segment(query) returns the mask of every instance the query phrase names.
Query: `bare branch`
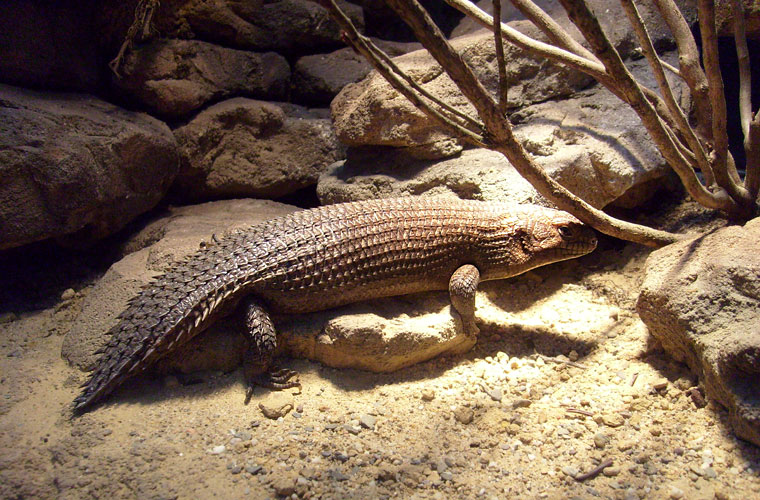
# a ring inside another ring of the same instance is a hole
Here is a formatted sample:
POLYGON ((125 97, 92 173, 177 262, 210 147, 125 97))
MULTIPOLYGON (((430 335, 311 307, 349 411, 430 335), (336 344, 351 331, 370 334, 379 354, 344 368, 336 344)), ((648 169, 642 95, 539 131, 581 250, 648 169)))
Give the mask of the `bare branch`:
MULTIPOLYGON (((598 81, 611 81, 605 72, 604 66, 596 60, 590 60, 571 52, 540 41, 535 40, 506 24, 500 23, 502 36, 511 43, 532 53, 567 65, 573 68, 588 74, 598 81)), ((457 9, 488 29, 494 29, 494 18, 467 0, 445 0, 447 4, 457 9)))
MULTIPOLYGON (((320 0, 320 2, 330 13, 343 30, 344 40, 367 59, 380 74, 388 81, 390 85, 404 96, 421 111, 447 128, 452 135, 463 137, 476 146, 485 147, 485 141, 483 136, 467 128, 428 104, 417 92, 420 87, 414 88, 407 82, 411 79, 406 75, 402 78, 397 73, 403 73, 394 63, 392 67, 385 62, 391 59, 370 40, 359 33, 351 21, 338 7, 334 0, 320 0), (377 57, 378 52, 383 57, 377 57)), ((427 93, 426 97, 438 105, 443 104, 449 107, 427 93)), ((459 114, 458 110, 454 114, 459 114)))
POLYGON ((747 152, 745 186, 749 192, 752 200, 757 200, 758 192, 760 189, 760 109, 755 115, 749 126, 749 132, 745 140, 745 151, 747 152))
POLYGON ((712 117, 706 77, 700 65, 699 51, 688 24, 673 0, 653 0, 673 35, 677 45, 681 74, 689 87, 694 102, 697 122, 697 133, 704 139, 710 141, 712 137, 712 117))
POLYGON ((747 45, 744 12, 742 0, 732 0, 732 11, 733 17, 735 42, 738 60, 740 82, 739 97, 739 104, 741 125, 745 143, 749 135, 749 126, 752 119, 751 98, 751 74, 749 60, 749 54, 747 45))
POLYGON ((712 109, 712 125, 713 147, 710 158, 716 181, 721 187, 725 188, 733 199, 746 204, 749 200, 749 193, 742 186, 733 161, 729 161, 727 126, 727 116, 724 87, 720 70, 713 0, 698 0, 698 6, 700 28, 702 39, 703 61, 708 83, 708 93, 712 109))
POLYGON ((519 173, 525 178, 543 195, 556 204, 559 208, 569 211, 602 232, 612 236, 652 246, 658 246, 674 242, 679 239, 677 235, 614 219, 575 196, 549 176, 545 171, 535 164, 527 152, 514 136, 509 122, 499 115, 497 105, 460 56, 452 47, 421 6, 414 0, 388 0, 388 4, 405 20, 413 30, 415 35, 444 69, 477 110, 487 129, 491 140, 486 146, 505 155, 519 173))
POLYGON ((442 108, 446 111, 460 118, 470 126, 471 130, 483 131, 484 126, 481 122, 466 114, 458 110, 444 101, 434 96, 397 66, 393 59, 369 39, 360 34, 359 37, 364 38, 373 55, 377 57, 388 65, 399 77, 403 79, 417 92, 442 108))
POLYGON ((495 51, 497 62, 499 81, 499 100, 498 104, 499 110, 502 116, 506 116, 508 101, 508 85, 506 71, 503 41, 500 28, 501 24, 501 0, 493 0, 494 16, 493 29, 495 45, 495 51))
POLYGON ((577 41, 563 29, 560 25, 533 2, 530 0, 512 0, 512 3, 537 27, 555 44, 565 49, 589 60, 599 63, 595 55, 577 41))
POLYGON ((735 212, 736 207, 732 200, 718 198, 701 184, 694 171, 681 155, 651 103, 646 99, 643 91, 624 64, 618 53, 604 34, 598 21, 585 3, 568 0, 560 0, 569 16, 586 38, 594 52, 617 82, 626 102, 634 109, 667 162, 675 170, 690 195, 703 206, 735 212))
POLYGON ((676 101, 671 88, 647 31, 633 0, 621 0, 621 4, 633 27, 643 52, 651 67, 670 115, 674 119, 676 128, 686 140, 696 162, 705 176, 708 187, 712 184, 714 179, 711 166, 702 145, 694 132, 682 110, 676 101))

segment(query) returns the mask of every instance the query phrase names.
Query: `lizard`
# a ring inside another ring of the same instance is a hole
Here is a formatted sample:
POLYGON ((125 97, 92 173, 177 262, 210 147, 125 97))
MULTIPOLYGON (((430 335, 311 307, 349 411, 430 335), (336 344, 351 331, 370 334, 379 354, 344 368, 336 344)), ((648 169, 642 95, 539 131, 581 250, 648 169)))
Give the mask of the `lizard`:
POLYGON ((125 381, 149 368, 155 361, 202 332, 216 320, 238 308, 243 309, 249 346, 242 360, 248 398, 255 384, 280 389, 300 385, 291 379, 296 372, 275 369, 273 360, 277 345, 277 331, 270 314, 311 312, 371 299, 434 290, 448 290, 452 304, 467 335, 476 335, 475 296, 480 281, 509 278, 540 266, 583 255, 596 249, 596 232, 569 213, 539 206, 433 197, 406 197, 339 203, 296 212, 228 234, 179 261, 134 296, 109 332, 110 338, 100 350, 96 365, 73 403, 74 414, 80 414, 112 392, 125 381))

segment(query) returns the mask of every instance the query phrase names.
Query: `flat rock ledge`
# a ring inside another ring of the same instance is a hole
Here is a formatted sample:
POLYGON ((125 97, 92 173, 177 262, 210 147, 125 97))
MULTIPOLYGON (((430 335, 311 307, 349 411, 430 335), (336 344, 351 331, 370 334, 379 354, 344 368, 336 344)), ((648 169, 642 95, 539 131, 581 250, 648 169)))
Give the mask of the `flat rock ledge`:
POLYGON ((725 227, 694 239, 673 244, 652 253, 647 261, 645 281, 637 303, 638 312, 652 334, 673 357, 688 364, 700 377, 708 397, 715 400, 728 409, 730 421, 737 436, 760 446, 760 255, 757 250, 757 243, 760 239, 760 219, 754 219, 743 226, 725 227))

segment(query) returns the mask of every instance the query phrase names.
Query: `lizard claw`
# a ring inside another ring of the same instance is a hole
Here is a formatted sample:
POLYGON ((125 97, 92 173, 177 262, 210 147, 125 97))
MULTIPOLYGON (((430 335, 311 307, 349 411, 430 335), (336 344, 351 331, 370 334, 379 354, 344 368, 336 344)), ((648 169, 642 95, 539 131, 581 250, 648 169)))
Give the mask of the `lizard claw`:
POLYGON ((298 377, 298 372, 285 368, 280 368, 272 367, 266 372, 249 377, 247 383, 246 396, 244 404, 248 404, 252 396, 256 386, 267 388, 274 390, 282 390, 295 387, 302 389, 301 383, 297 380, 290 380, 294 377, 298 377))

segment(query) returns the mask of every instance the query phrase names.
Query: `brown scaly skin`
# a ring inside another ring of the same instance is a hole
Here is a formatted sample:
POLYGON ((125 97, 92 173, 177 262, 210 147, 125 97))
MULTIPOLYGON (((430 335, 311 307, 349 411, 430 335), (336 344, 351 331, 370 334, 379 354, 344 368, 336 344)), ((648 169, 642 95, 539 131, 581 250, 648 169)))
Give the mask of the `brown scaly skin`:
POLYGON ((227 236, 217 243, 199 250, 147 286, 119 317, 119 323, 110 330, 111 337, 82 392, 74 401, 74 412, 81 412, 110 393, 124 381, 151 366, 157 359, 191 339, 242 301, 252 346, 245 357, 245 372, 249 385, 257 381, 273 387, 290 387, 291 371, 271 372, 271 361, 276 345, 276 333, 269 312, 299 313, 322 310, 358 301, 432 290, 447 290, 468 334, 477 334, 474 319, 474 297, 479 281, 508 278, 540 266, 590 253, 596 246, 594 231, 567 213, 536 206, 431 198, 402 198, 345 203, 300 211, 227 236))

